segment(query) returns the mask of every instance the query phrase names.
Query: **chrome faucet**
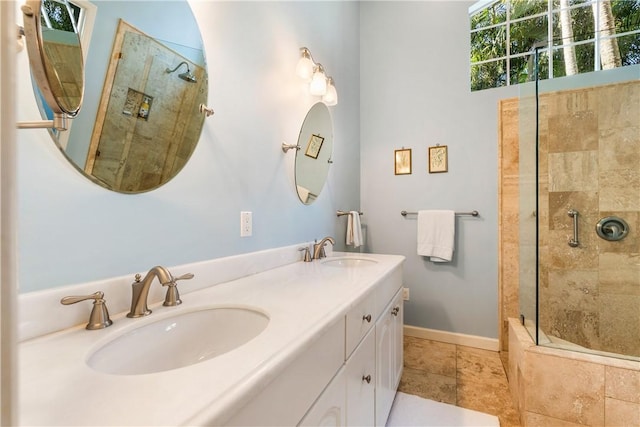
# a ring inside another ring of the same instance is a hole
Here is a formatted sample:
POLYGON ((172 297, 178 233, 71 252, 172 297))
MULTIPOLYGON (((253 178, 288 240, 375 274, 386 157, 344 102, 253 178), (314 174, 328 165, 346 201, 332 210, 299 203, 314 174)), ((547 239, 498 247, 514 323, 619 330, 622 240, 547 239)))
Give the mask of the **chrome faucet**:
POLYGON ((326 252, 325 254, 324 245, 325 247, 327 241, 331 243, 333 245, 335 245, 335 241, 332 237, 328 236, 324 238, 318 243, 314 244, 313 257, 313 259, 320 259, 326 257, 326 252))
POLYGON ((135 281, 132 285, 132 297, 131 310, 126 316, 132 318, 146 316, 153 312, 147 307, 147 302, 149 290, 154 278, 157 277, 161 284, 168 287, 163 306, 175 306, 181 304, 176 282, 178 280, 190 279, 194 277, 193 273, 188 273, 184 275, 174 278, 166 268, 161 266, 155 266, 147 273, 144 279, 140 280, 141 275, 136 273, 135 281))

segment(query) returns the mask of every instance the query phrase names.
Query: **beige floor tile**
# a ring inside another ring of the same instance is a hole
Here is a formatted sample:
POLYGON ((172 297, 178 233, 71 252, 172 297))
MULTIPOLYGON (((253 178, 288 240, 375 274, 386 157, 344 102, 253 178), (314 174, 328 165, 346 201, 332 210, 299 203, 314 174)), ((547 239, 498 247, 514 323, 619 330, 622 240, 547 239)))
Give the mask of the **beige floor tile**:
POLYGON ((399 391, 409 394, 416 395, 428 399, 456 405, 456 379, 453 377, 449 377, 431 373, 424 371, 405 367, 403 373, 399 387, 399 391))
POLYGON ((499 382, 506 380, 505 371, 502 362, 498 353, 496 352, 461 346, 458 345, 456 355, 457 359, 456 374, 459 381, 462 379, 481 381, 491 380, 499 382))
POLYGON ((584 427, 583 425, 570 422, 531 412, 526 412, 524 415, 524 422, 523 427, 540 427, 544 426, 555 427, 584 427))
POLYGON ((507 354, 410 337, 405 337, 405 366, 399 389, 403 392, 442 402, 448 403, 498 416, 501 427, 522 427, 520 415, 512 402, 507 380, 505 366, 509 364, 507 354))
POLYGON ((456 346, 453 344, 444 343, 412 337, 405 336, 404 345, 404 361, 405 367, 417 369, 444 376, 455 377, 456 373, 456 346))

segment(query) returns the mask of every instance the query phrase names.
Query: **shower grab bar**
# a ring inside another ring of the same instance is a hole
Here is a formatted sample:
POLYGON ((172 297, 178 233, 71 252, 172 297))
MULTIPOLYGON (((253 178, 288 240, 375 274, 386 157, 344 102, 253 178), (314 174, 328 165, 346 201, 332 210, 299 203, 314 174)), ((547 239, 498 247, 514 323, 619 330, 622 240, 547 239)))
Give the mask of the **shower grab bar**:
POLYGON ((573 236, 574 237, 569 240, 568 245, 571 247, 578 247, 579 245, 578 230, 578 219, 579 213, 578 211, 574 209, 570 209, 568 212, 568 216, 569 216, 573 218, 573 236))
MULTIPOLYGON (((348 215, 351 213, 347 211, 343 211, 339 210, 338 209, 337 214, 338 217, 348 215)), ((359 211, 358 212, 361 217, 363 214, 363 212, 359 211)))
MULTIPOLYGON (((479 212, 476 210, 474 210, 470 212, 455 212, 455 215, 460 216, 472 216, 476 217, 479 216, 479 212)), ((417 215, 418 212, 411 212, 403 210, 400 214, 403 216, 412 215, 417 215)))

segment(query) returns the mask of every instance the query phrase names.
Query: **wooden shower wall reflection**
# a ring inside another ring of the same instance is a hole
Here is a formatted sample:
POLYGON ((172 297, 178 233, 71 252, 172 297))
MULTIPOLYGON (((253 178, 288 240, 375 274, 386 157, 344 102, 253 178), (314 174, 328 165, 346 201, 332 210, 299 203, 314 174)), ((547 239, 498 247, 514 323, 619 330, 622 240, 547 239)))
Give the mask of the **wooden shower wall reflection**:
POLYGON ((108 73, 106 79, 88 154, 85 171, 113 190, 127 192, 141 192, 157 187, 170 179, 184 166, 198 141, 204 117, 197 109, 198 99, 206 88, 203 84, 206 80, 204 68, 194 65, 185 58, 121 20, 117 32, 108 73), (184 66, 173 73, 167 73, 166 69, 172 69, 185 60, 198 82, 188 82, 178 77, 179 73, 186 71, 184 66))

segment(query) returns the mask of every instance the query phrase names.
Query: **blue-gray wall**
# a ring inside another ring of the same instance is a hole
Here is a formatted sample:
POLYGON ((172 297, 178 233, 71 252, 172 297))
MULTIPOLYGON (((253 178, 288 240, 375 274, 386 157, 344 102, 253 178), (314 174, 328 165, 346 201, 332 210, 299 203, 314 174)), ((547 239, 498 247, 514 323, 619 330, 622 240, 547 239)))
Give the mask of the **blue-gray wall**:
POLYGON ((369 2, 361 6, 361 197, 369 233, 368 251, 406 255, 403 284, 410 289, 411 299, 405 305, 405 323, 414 326, 493 338, 498 336, 497 239, 497 156, 497 100, 516 95, 515 87, 471 93, 469 89, 469 39, 468 2, 425 1, 421 2, 369 2), (434 264, 416 253, 416 216, 402 218, 401 210, 416 211, 421 209, 452 209, 458 211, 479 210, 480 218, 460 217, 456 220, 456 247, 453 263, 434 264), (428 146, 448 145, 448 173, 429 174, 427 162, 428 146), (394 176, 393 163, 394 149, 412 148, 413 170, 411 175, 394 176))
MULTIPOLYGON (((121 195, 98 187, 82 177, 55 148, 46 130, 22 130, 18 132, 19 262, 20 291, 25 292, 144 271, 157 264, 174 265, 293 244, 331 235, 344 242, 345 218, 336 219, 335 210, 359 209, 359 5, 351 2, 196 2, 192 4, 203 36, 209 70, 209 103, 217 113, 206 121, 199 145, 181 174, 159 190, 139 195, 121 195), (308 95, 295 73, 300 46, 307 46, 335 79, 340 98, 339 104, 331 108, 334 124, 334 159, 328 182, 318 200, 312 206, 303 206, 296 195, 292 178, 294 153, 283 154, 279 145, 284 141, 295 142, 308 108, 318 99, 308 95), (253 211, 253 237, 240 238, 240 211, 253 211)), ((35 120, 37 115, 29 80, 23 77, 19 84, 18 105, 19 120, 35 120)), ((27 53, 19 53, 19 75, 28 76, 27 53)))
MULTIPOLYGON (((201 141, 183 172, 161 189, 137 196, 114 194, 84 180, 53 147, 45 131, 19 131, 20 261, 21 292, 143 271, 156 264, 172 265, 287 245, 331 234, 343 243, 346 218, 335 218, 335 210, 363 209, 368 251, 406 255, 405 283, 411 290, 411 299, 406 305, 406 323, 416 326, 495 338, 498 334, 497 245, 497 99, 517 96, 516 87, 469 93, 468 2, 196 2, 192 3, 204 40, 210 77, 210 104, 217 113, 206 121, 201 141), (315 204, 305 208, 296 197, 291 177, 293 152, 283 156, 279 148, 282 141, 294 142, 307 110, 316 100, 306 95, 294 72, 300 46, 307 46, 336 80, 340 104, 331 108, 335 128, 334 161, 327 186, 315 204), (458 218, 455 262, 436 266, 416 255, 416 219, 400 217, 400 210, 430 209, 480 210, 481 218, 458 218), (427 147, 437 144, 449 146, 449 173, 427 173, 427 147), (413 149, 413 174, 402 176, 393 175, 393 150, 404 147, 413 149), (249 210, 254 212, 254 237, 239 238, 239 211, 249 210)), ((21 82, 19 113, 30 112, 29 84, 21 82)), ((24 52, 19 66, 26 68, 24 52)))

